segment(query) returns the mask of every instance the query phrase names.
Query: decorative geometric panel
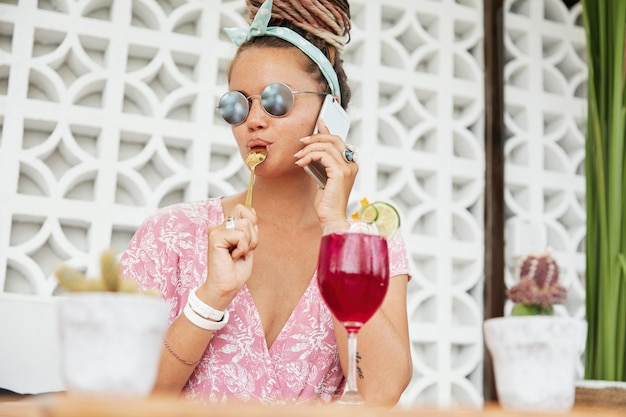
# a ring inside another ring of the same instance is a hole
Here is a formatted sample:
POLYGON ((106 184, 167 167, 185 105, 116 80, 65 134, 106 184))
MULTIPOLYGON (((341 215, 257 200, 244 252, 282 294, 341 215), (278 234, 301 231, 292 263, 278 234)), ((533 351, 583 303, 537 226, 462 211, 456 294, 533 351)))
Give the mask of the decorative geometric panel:
POLYGON ((404 394, 401 404, 446 406, 458 403, 478 405, 482 403, 481 387, 482 371, 481 304, 483 260, 482 204, 484 161, 482 139, 483 92, 482 51, 482 4, 478 2, 447 2, 417 1, 400 3, 388 1, 376 6, 368 1, 365 33, 361 33, 361 20, 357 19, 357 27, 350 50, 352 65, 350 74, 357 87, 358 104, 353 114, 357 144, 369 150, 361 159, 364 172, 360 172, 357 188, 364 195, 376 195, 397 205, 402 215, 404 235, 407 241, 413 268, 408 305, 413 359, 413 381, 404 394), (378 132, 376 137, 365 132, 378 132))
MULTIPOLYGON (((568 303, 557 310, 558 314, 585 318, 585 179, 584 174, 587 80, 586 43, 582 19, 582 7, 579 3, 570 10, 559 0, 508 0, 505 5, 507 11, 505 40, 506 52, 505 79, 506 123, 507 139, 505 147, 506 166, 505 197, 507 213, 507 268, 505 279, 508 288, 516 282, 515 269, 521 256, 551 248, 559 266, 563 282, 568 290, 568 303)), ((582 362, 578 374, 582 378, 582 362)), ((509 302, 506 307, 507 313, 511 307, 509 302)))
MULTIPOLYGON (((525 227, 538 232, 537 250, 550 246, 554 251, 570 294, 567 310, 570 315, 584 317, 584 261, 585 205, 584 152, 586 113, 586 84, 587 76, 586 49, 580 4, 570 11, 558 1, 508 1, 506 44, 507 48, 506 81, 507 112, 506 116, 507 136, 506 152, 507 160, 507 181, 506 200, 510 223, 527 223, 525 227), (540 61, 542 65, 529 65, 540 61)), ((511 253, 512 258, 519 253, 511 253)))
MULTIPOLYGON (((248 175, 232 139, 230 128, 214 112, 215 99, 227 90, 226 69, 235 49, 220 28, 246 25, 244 0, 32 0, 0 2, 0 190, 0 291, 50 295, 57 290, 51 271, 60 260, 95 275, 99 253, 110 245, 122 251, 140 222, 158 207, 232 193, 246 188, 248 175)), ((399 405, 482 405, 483 149, 482 1, 478 0, 351 0, 353 31, 344 57, 353 92, 350 139, 360 150, 360 171, 351 200, 355 205, 362 197, 391 201, 399 210, 412 268, 408 302, 414 376, 399 405)), ((507 18, 507 127, 510 135, 507 144, 507 201, 511 219, 540 219, 547 239, 565 262, 571 287, 580 280, 584 183, 581 179, 583 113, 576 112, 584 94, 583 44, 575 8, 570 15, 553 1, 533 0, 509 3, 507 18), (536 3, 543 4, 543 19, 535 17, 536 3)))

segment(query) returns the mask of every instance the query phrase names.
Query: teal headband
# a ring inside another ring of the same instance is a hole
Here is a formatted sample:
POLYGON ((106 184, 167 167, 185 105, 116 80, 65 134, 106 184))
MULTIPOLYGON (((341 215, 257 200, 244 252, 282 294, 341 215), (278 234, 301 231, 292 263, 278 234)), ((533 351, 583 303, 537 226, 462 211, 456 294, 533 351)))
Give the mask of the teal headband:
POLYGON ((259 9, 248 31, 240 28, 225 28, 224 30, 230 39, 238 46, 255 37, 264 36, 273 36, 284 40, 297 47, 308 56, 317 64, 328 83, 334 96, 341 100, 339 84, 337 75, 332 65, 326 56, 316 47, 300 35, 289 28, 277 26, 267 27, 271 16, 271 12, 273 0, 266 0, 259 9))

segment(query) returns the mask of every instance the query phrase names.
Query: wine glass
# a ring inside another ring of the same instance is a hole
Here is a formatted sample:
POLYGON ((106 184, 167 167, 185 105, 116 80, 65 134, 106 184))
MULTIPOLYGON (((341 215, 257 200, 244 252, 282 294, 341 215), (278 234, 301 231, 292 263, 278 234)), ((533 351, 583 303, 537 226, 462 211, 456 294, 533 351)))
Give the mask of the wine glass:
POLYGON ((319 288, 323 299, 337 320, 342 323, 348 333, 348 372, 346 389, 338 404, 347 405, 363 405, 364 401, 358 391, 356 378, 357 372, 356 356, 357 352, 357 336, 360 329, 373 315, 381 305, 387 291, 389 280, 388 248, 386 239, 378 234, 375 225, 361 220, 349 220, 327 224, 324 228, 319 254, 317 276, 319 288))

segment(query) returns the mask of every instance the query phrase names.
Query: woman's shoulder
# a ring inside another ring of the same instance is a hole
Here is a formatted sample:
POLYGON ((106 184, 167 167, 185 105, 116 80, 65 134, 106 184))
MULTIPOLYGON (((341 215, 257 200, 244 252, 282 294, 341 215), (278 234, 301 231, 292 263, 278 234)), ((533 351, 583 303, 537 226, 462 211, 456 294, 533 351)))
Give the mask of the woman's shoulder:
POLYGON ((179 203, 163 207, 151 214, 144 222, 144 224, 149 224, 153 226, 161 225, 167 227, 174 227, 181 224, 191 224, 195 225, 217 223, 223 221, 223 211, 221 202, 221 198, 215 197, 204 200, 179 203))

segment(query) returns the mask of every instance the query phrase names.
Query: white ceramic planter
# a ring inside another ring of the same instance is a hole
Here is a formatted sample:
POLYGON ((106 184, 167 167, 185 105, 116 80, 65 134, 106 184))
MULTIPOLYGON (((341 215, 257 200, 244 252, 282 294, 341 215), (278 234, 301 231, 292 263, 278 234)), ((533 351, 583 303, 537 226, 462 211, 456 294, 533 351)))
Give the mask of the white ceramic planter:
POLYGON ((567 411, 573 407, 575 396, 576 368, 584 351, 587 328, 586 321, 566 317, 544 316, 526 316, 524 317, 503 317, 486 320, 484 324, 485 343, 492 356, 496 385, 499 401, 503 408, 524 411, 567 411))
POLYGON ((99 395, 144 396, 150 392, 155 382, 162 342, 168 323, 169 305, 159 298, 135 294, 95 292, 91 293, 77 293, 59 297, 58 303, 59 325, 61 340, 61 369, 68 393, 99 395))

